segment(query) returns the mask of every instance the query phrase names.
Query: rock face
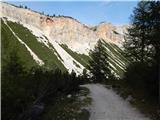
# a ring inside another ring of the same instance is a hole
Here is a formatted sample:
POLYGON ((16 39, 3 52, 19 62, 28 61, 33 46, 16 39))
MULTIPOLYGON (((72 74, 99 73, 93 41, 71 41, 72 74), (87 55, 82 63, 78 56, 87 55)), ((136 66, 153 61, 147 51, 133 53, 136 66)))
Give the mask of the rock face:
POLYGON ((112 25, 113 24, 107 24, 105 23, 98 25, 96 30, 94 30, 82 24, 76 20, 70 17, 49 17, 33 11, 27 9, 15 7, 15 6, 5 3, 1 2, 2 10, 2 16, 0 17, 5 17, 9 19, 13 19, 17 22, 19 22, 30 25, 31 26, 40 29, 46 36, 59 43, 60 44, 65 44, 72 50, 82 54, 88 54, 89 50, 94 48, 94 46, 100 38, 101 38, 109 42, 115 43, 115 44, 119 45, 122 43, 124 36, 122 30, 117 30, 122 28, 121 27, 117 27, 112 25), (121 31, 122 33, 118 32, 121 31))
POLYGON ((129 26, 115 26, 110 23, 102 23, 98 25, 95 30, 97 33, 98 37, 103 39, 109 42, 111 42, 119 46, 120 47, 121 47, 123 42, 124 42, 124 36, 126 32, 126 28, 129 26))

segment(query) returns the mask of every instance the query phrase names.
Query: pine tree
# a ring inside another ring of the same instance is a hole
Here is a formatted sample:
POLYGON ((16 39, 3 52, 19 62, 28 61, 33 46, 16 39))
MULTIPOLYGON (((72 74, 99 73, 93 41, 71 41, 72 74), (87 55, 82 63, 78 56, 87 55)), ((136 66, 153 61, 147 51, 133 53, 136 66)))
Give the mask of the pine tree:
POLYGON ((12 118, 12 119, 16 119, 16 118, 20 112, 21 113, 23 110, 32 99, 32 96, 29 96, 28 91, 29 90, 25 89, 25 81, 26 73, 25 69, 23 65, 24 64, 20 59, 16 51, 18 50, 16 49, 11 52, 7 60, 7 63, 3 67, 1 80, 2 88, 2 119, 4 119, 8 120, 12 118))
MULTIPOLYGON (((149 65, 156 66, 155 76, 152 77, 158 81, 159 78, 159 97, 160 95, 160 81, 159 76, 160 58, 160 1, 143 1, 139 2, 133 13, 133 14, 131 17, 131 25, 129 29, 128 30, 127 38, 125 43, 124 46, 130 57, 131 55, 132 60, 137 62, 145 63, 149 65)), ((159 100, 160 102, 160 97, 159 100)))
POLYGON ((27 9, 29 7, 26 6, 23 8, 27 9))
POLYGON ((105 52, 106 50, 104 46, 103 47, 103 43, 102 40, 99 40, 97 45, 95 47, 93 51, 91 51, 91 56, 92 60, 88 62, 90 63, 89 69, 92 75, 92 78, 94 82, 103 82, 109 78, 111 74, 111 72, 109 68, 108 57, 107 53, 105 52))
POLYGON ((158 1, 143 1, 139 2, 137 7, 136 7, 132 16, 131 17, 131 26, 128 30, 127 38, 125 43, 124 46, 125 47, 128 54, 130 56, 136 61, 141 61, 141 62, 149 60, 152 58, 158 63, 159 63, 160 49, 160 44, 159 40, 160 36, 160 14, 159 9, 160 11, 160 2, 158 1))
POLYGON ((135 8, 134 13, 131 17, 131 22, 132 26, 128 29, 128 33, 127 40, 125 43, 125 48, 128 50, 129 56, 133 57, 136 61, 142 61, 142 63, 145 57, 145 53, 146 37, 146 29, 145 22, 144 22, 147 18, 146 9, 145 9, 148 3, 146 2, 141 2, 139 3, 137 8, 135 8))

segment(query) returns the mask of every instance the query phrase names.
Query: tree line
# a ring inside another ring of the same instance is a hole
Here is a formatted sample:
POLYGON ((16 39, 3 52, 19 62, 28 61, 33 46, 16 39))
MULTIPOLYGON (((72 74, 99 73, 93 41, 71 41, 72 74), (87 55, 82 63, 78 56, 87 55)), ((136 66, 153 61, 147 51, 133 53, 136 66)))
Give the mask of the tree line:
POLYGON ((130 57, 133 61, 129 67, 128 65, 127 72, 124 78, 134 89, 143 90, 145 94, 147 94, 155 100, 160 102, 160 77, 159 79, 160 73, 160 33, 160 3, 159 1, 141 1, 141 3, 140 1, 135 9, 134 8, 133 14, 131 17, 131 26, 128 30, 128 32, 124 46, 126 51, 126 55, 130 57))
POLYGON ((79 85, 83 78, 81 75, 77 76, 75 72, 73 70, 71 73, 65 72, 62 73, 60 69, 52 70, 48 70, 44 68, 40 67, 33 67, 29 70, 24 67, 24 63, 20 60, 16 52, 14 51, 13 51, 7 60, 8 61, 2 61, 2 65, 5 62, 5 65, 3 65, 1 76, 1 85, 2 85, 1 89, 2 99, 1 98, 2 106, 2 120, 29 120, 27 119, 33 120, 37 119, 38 116, 44 111, 45 107, 45 105, 49 103, 50 100, 62 95, 65 95, 70 94, 79 90, 79 85))
MULTIPOLYGON (((40 14, 45 15, 49 17, 64 17, 71 18, 73 17, 61 15, 52 14, 52 15, 44 13, 44 11, 43 11, 41 12, 40 13, 40 14)), ((20 6, 15 6, 21 8, 27 9, 31 10, 30 9, 28 6, 24 5, 18 5, 20 6)), ((38 11, 33 11, 36 12, 38 11)))

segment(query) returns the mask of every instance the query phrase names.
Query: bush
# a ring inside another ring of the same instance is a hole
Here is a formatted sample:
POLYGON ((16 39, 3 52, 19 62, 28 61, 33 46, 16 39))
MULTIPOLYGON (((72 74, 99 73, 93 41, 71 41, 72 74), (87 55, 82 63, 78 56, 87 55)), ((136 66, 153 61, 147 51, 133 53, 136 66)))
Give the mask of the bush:
POLYGON ((136 91, 138 91, 142 93, 143 93, 142 98, 144 97, 148 97, 152 98, 157 101, 158 101, 158 72, 156 68, 156 65, 149 65, 146 63, 135 62, 128 66, 124 75, 124 78, 123 78, 126 83, 127 84, 133 89, 136 91))
POLYGON ((69 94, 78 90, 79 90, 80 77, 79 76, 77 77, 75 72, 73 70, 71 74, 67 73, 69 72, 63 73, 59 69, 53 70, 46 70, 45 68, 39 67, 34 67, 29 70, 28 70, 23 67, 24 62, 23 64, 18 58, 16 53, 12 53, 9 58, 7 63, 2 69, 2 81, 1 79, 2 87, 2 120, 11 120, 9 119, 15 120, 19 119, 20 120, 25 120, 34 118, 38 117, 39 114, 42 113, 43 109, 39 110, 37 106, 41 106, 41 108, 44 108, 44 105, 49 103, 52 97, 53 98, 63 94, 69 94), (36 112, 39 111, 38 113, 36 112))

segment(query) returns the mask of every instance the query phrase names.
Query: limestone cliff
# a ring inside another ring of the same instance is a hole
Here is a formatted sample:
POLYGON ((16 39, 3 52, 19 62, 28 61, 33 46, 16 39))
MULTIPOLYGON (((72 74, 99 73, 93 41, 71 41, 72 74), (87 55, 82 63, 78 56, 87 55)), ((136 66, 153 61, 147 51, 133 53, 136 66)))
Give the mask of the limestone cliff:
POLYGON ((52 17, 46 16, 28 9, 21 8, 5 3, 1 2, 1 6, 2 16, 0 17, 5 17, 9 19, 15 20, 16 22, 20 22, 31 26, 37 28, 43 32, 46 36, 59 43, 60 44, 65 44, 74 51, 81 53, 88 54, 89 50, 92 49, 98 40, 98 39, 102 38, 107 41, 110 42, 120 45, 123 41, 124 36, 123 34, 123 30, 119 27, 113 26, 112 24, 108 24, 104 23, 97 26, 96 25, 96 30, 94 30, 87 26, 70 17, 52 17))
POLYGON ((103 23, 99 24, 98 26, 96 26, 94 30, 96 31, 94 32, 97 32, 98 37, 103 39, 108 42, 111 42, 119 46, 120 47, 122 47, 122 45, 124 41, 124 37, 126 32, 126 28, 128 27, 127 25, 121 26, 114 26, 113 24, 109 23, 103 23))

